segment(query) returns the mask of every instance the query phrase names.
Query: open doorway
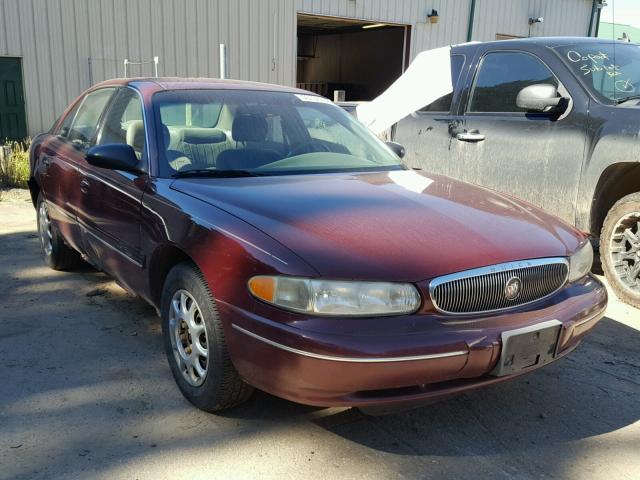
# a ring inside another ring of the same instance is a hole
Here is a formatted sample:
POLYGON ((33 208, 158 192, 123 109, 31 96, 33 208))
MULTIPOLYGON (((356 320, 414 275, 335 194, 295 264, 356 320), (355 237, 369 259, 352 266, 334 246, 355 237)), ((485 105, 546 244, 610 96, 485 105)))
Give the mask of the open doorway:
POLYGON ((333 100, 335 90, 344 90, 346 101, 362 101, 371 100, 381 93, 401 75, 408 63, 410 26, 351 19, 297 14, 297 59, 296 82, 298 87, 315 92, 333 100))

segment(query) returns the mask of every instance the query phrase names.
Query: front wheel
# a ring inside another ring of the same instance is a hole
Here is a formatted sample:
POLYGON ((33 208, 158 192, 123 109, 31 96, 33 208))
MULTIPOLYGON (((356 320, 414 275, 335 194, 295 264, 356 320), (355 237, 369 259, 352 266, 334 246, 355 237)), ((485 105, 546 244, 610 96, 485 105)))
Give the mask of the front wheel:
POLYGON ((604 222, 600 240, 601 260, 605 275, 612 289, 621 300, 636 307, 640 308, 640 191, 626 196, 621 199, 611 208, 604 222))
POLYGON ((227 348, 222 327, 213 297, 200 271, 192 263, 184 262, 174 267, 168 275, 164 285, 161 302, 161 310, 165 351, 175 380, 182 393, 192 404, 205 411, 214 412, 232 407, 241 403, 248 399, 254 389, 242 380, 232 364, 227 348))
POLYGON ((41 193, 38 196, 36 205, 37 211, 37 217, 38 231, 40 239, 42 256, 49 267, 55 270, 66 270, 76 265, 80 259, 80 255, 73 249, 66 245, 62 237, 51 221, 47 204, 41 193))

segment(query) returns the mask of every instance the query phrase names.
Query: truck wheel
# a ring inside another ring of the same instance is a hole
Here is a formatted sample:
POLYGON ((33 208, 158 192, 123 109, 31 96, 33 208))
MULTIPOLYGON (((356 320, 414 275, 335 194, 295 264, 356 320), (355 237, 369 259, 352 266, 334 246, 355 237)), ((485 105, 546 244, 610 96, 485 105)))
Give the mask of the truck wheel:
POLYGON ((41 251, 44 259, 48 266, 55 270, 66 270, 76 265, 80 259, 80 255, 72 248, 66 245, 62 237, 55 227, 50 218, 48 207, 41 193, 38 195, 36 207, 38 219, 37 223, 41 246, 41 251))
POLYGON ((626 196, 621 199, 611 208, 604 222, 600 238, 601 261, 605 275, 612 289, 621 300, 640 309, 640 191, 626 196))
POLYGON ((198 408, 210 412, 214 412, 235 406, 247 400, 254 389, 242 380, 232 364, 227 348, 222 327, 213 297, 201 273, 189 262, 183 262, 174 267, 168 275, 163 288, 161 303, 161 312, 165 350, 172 373, 179 388, 185 397, 198 408))

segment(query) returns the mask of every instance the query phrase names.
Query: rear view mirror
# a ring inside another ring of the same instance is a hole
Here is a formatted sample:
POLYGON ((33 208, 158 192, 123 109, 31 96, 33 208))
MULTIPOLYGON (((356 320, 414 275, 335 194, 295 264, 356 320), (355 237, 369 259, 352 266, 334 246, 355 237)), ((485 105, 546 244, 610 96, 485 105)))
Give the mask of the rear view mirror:
POLYGON ((384 143, 400 158, 403 158, 405 155, 405 148, 400 144, 396 142, 389 141, 384 143))
POLYGON ((549 112, 563 106, 566 108, 566 98, 558 96, 558 92, 555 86, 548 84, 538 84, 536 85, 531 85, 520 90, 517 96, 516 103, 518 107, 529 111, 540 112, 549 112))
POLYGON ((87 153, 86 158, 88 163, 97 167, 114 170, 120 170, 138 174, 142 172, 138 166, 139 162, 134 150, 129 144, 108 144, 106 145, 100 145, 92 147, 87 153))

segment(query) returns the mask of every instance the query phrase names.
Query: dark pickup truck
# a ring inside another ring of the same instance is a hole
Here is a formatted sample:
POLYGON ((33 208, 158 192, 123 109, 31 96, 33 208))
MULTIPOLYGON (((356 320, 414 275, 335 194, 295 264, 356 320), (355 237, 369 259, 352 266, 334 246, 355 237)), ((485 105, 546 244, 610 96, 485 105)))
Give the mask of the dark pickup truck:
POLYGON ((537 38, 458 45, 451 48, 451 63, 454 91, 399 121, 391 130, 391 139, 406 147, 406 164, 512 194, 557 215, 593 237, 595 245, 600 247, 602 267, 612 287, 621 299, 640 308, 640 45, 589 38, 537 38))

